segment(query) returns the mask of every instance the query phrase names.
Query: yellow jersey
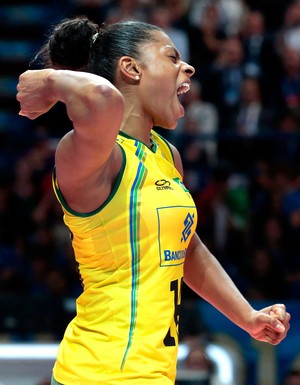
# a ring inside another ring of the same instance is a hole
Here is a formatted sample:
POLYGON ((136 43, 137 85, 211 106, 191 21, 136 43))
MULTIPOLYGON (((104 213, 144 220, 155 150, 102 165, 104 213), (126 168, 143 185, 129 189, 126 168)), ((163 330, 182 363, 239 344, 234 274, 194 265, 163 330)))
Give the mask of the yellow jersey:
POLYGON ((55 193, 62 206, 65 222, 72 235, 72 243, 83 283, 83 292, 76 301, 76 316, 69 324, 59 348, 57 359, 53 371, 55 379, 65 385, 155 385, 172 385, 175 381, 178 344, 178 326, 181 284, 183 276, 183 265, 187 248, 196 227, 197 216, 196 207, 190 194, 183 184, 180 175, 174 165, 173 154, 167 142, 154 131, 151 131, 152 144, 151 148, 121 132, 116 139, 123 153, 123 165, 113 190, 108 198, 98 210, 85 214, 77 213, 68 207, 60 191, 54 175, 53 182, 55 193))

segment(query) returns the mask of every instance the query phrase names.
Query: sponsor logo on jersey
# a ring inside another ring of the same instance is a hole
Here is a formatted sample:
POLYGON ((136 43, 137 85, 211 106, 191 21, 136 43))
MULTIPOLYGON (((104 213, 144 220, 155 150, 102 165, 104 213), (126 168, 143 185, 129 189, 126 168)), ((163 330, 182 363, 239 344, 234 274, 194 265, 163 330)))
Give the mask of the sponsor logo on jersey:
POLYGON ((170 250, 164 250, 164 260, 167 261, 177 261, 185 258, 186 254, 186 249, 182 249, 184 250, 178 250, 174 251, 170 250))
POLYGON ((194 223, 194 214, 191 214, 189 212, 184 221, 184 223, 185 226, 182 232, 182 235, 181 242, 184 241, 184 242, 187 240, 191 233, 191 229, 194 223))
POLYGON ((171 185, 170 181, 164 180, 166 179, 160 179, 162 180, 157 180, 155 183, 157 191, 158 190, 174 190, 174 189, 171 185))
MULTIPOLYGON (((192 211, 188 211, 182 218, 182 229, 177 239, 174 243, 174 247, 169 249, 168 241, 165 248, 163 246, 161 249, 161 266, 171 266, 178 265, 183 263, 186 256, 188 241, 193 232, 193 228, 195 225, 195 215, 192 211)), ((160 210, 162 214, 165 210, 160 210)))

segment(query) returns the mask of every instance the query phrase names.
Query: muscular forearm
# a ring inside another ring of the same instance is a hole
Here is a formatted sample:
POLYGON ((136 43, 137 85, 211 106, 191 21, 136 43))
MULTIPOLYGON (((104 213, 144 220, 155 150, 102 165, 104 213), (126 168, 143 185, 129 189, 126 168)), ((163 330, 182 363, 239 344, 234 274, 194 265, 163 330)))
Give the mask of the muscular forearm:
POLYGON ((197 236, 195 236, 188 251, 185 263, 184 276, 185 281, 197 294, 210 303, 236 324, 247 331, 248 323, 254 310, 240 292, 231 279, 219 263, 197 236))
POLYGON ((76 130, 82 130, 82 134, 94 132, 98 133, 100 128, 105 129, 109 132, 111 127, 116 132, 119 128, 123 114, 124 106, 123 96, 110 82, 103 78, 89 73, 65 70, 43 69, 44 70, 27 71, 22 74, 19 79, 17 99, 21 102, 21 108, 20 115, 26 116, 31 119, 34 119, 50 110, 56 102, 60 101, 66 105, 69 118, 71 119, 76 130))
POLYGON ((103 78, 89 73, 64 70, 52 70, 47 79, 48 91, 51 97, 56 101, 60 101, 66 104, 68 115, 76 128, 82 123, 86 129, 90 121, 92 127, 97 125, 95 123, 95 117, 97 120, 97 114, 102 119, 112 111, 117 114, 119 110, 123 113, 123 98, 121 94, 110 82, 103 78))

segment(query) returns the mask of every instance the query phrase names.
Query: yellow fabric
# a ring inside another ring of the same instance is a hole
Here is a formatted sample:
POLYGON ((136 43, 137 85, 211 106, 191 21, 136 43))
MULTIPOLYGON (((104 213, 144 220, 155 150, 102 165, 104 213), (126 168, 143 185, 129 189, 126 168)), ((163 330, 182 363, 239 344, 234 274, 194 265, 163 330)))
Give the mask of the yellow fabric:
POLYGON ((87 214, 78 214, 67 208, 54 177, 54 189, 64 211, 64 221, 71 231, 75 256, 78 263, 84 288, 83 294, 77 299, 77 315, 68 326, 61 344, 54 370, 54 376, 57 381, 65 385, 120 385, 150 384, 169 385, 175 381, 178 338, 178 309, 185 251, 196 228, 196 209, 191 196, 182 183, 179 174, 174 166, 171 152, 168 143, 153 131, 152 133, 153 145, 151 149, 127 135, 120 133, 117 140, 124 153, 124 166, 114 189, 109 198, 97 211, 87 214))

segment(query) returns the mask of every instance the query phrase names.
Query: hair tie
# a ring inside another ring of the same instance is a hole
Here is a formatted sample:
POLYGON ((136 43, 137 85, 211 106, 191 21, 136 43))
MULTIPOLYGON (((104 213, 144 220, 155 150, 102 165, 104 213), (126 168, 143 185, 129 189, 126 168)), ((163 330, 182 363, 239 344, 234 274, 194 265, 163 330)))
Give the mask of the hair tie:
POLYGON ((92 34, 91 41, 91 46, 94 45, 95 41, 96 41, 99 34, 99 32, 95 33, 93 36, 92 34))

